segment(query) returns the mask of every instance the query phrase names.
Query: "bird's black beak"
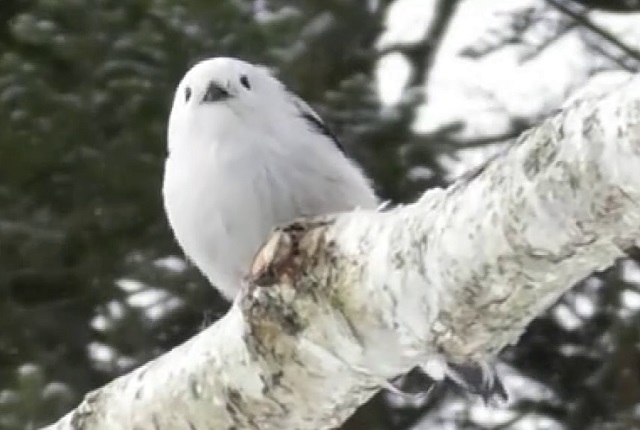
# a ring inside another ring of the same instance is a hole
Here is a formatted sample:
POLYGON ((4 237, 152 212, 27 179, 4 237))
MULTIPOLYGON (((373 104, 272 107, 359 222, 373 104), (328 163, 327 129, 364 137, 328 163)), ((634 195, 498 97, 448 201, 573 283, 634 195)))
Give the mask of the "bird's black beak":
POLYGON ((208 86, 206 91, 200 103, 211 103, 224 100, 230 98, 230 93, 215 82, 211 81, 208 86))

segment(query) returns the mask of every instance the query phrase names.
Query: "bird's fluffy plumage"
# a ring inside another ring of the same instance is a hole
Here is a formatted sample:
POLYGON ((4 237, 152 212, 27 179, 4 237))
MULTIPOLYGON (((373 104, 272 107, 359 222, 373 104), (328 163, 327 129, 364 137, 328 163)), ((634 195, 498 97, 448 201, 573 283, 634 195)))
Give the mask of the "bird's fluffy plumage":
MULTIPOLYGON (((273 228, 298 218, 352 210, 356 208, 374 209, 379 203, 369 182, 358 167, 345 156, 342 146, 316 113, 303 101, 290 92, 264 68, 231 58, 214 58, 200 62, 190 69, 177 87, 168 125, 168 156, 166 161, 163 191, 166 213, 176 238, 185 253, 227 299, 232 299, 240 291, 241 281, 258 249, 273 228)), ((463 372, 448 368, 452 378, 468 388, 479 385, 478 392, 484 395, 490 379, 482 377, 477 384, 465 384, 463 372)))
POLYGON ((356 165, 346 157, 329 134, 318 131, 319 116, 263 68, 230 58, 213 58, 195 65, 185 76, 177 88, 169 121, 168 134, 169 155, 166 162, 163 192, 166 212, 175 236, 185 253, 224 296, 230 299, 235 296, 256 252, 273 228, 299 217, 376 207, 377 200, 369 182, 356 165), (213 102, 202 102, 211 84, 227 92, 229 97, 213 102), (316 123, 310 121, 307 115, 313 115, 316 123))

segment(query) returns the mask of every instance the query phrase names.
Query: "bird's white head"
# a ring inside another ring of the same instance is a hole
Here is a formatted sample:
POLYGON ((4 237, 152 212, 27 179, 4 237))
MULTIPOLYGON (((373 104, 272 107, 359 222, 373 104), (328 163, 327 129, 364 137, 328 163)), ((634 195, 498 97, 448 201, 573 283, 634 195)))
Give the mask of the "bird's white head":
POLYGON ((193 66, 185 75, 176 89, 168 126, 168 137, 169 151, 173 150, 172 146, 190 142, 202 141, 192 134, 215 133, 223 136, 228 128, 233 128, 240 122, 248 123, 256 125, 260 122, 268 123, 270 115, 290 111, 288 93, 284 87, 265 67, 253 65, 235 58, 217 57, 202 61, 193 66))

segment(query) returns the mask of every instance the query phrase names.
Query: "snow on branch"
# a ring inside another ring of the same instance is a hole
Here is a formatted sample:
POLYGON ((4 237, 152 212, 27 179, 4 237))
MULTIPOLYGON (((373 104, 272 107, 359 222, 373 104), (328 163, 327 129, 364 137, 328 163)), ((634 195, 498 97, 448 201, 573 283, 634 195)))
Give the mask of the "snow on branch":
POLYGON ((380 213, 359 211, 321 219, 303 220, 274 233, 256 259, 244 291, 225 317, 178 348, 89 394, 77 408, 50 429, 189 429, 334 429, 379 389, 381 380, 400 374, 438 353, 452 361, 482 361, 518 339, 527 324, 571 286, 594 270, 607 268, 640 234, 640 80, 636 78, 608 93, 583 98, 520 137, 509 150, 478 171, 446 190, 430 190, 416 203, 380 213))

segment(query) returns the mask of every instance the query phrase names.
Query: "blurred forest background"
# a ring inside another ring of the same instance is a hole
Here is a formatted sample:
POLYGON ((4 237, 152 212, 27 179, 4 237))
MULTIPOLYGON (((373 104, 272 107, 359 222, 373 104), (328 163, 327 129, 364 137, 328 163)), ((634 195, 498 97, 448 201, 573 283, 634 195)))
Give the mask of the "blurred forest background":
MULTIPOLYGON (((183 73, 200 58, 228 55, 272 66, 281 79, 311 103, 341 136, 347 148, 373 178, 381 195, 396 202, 410 201, 428 187, 443 186, 560 107, 565 99, 593 74, 609 82, 637 72, 640 65, 640 1, 636 0, 299 0, 0 0, 0 430, 31 430, 56 419, 78 403, 84 394, 179 344, 223 314, 227 306, 201 276, 185 262, 168 229, 161 204, 160 187, 165 150, 165 126, 173 90, 183 73)), ((493 409, 443 386, 436 388, 428 402, 408 402, 387 393, 379 394, 344 425, 343 429, 640 429, 640 253, 635 254, 576 286, 548 312, 535 321, 517 345, 501 353, 499 368, 513 401, 506 409, 493 409)))

